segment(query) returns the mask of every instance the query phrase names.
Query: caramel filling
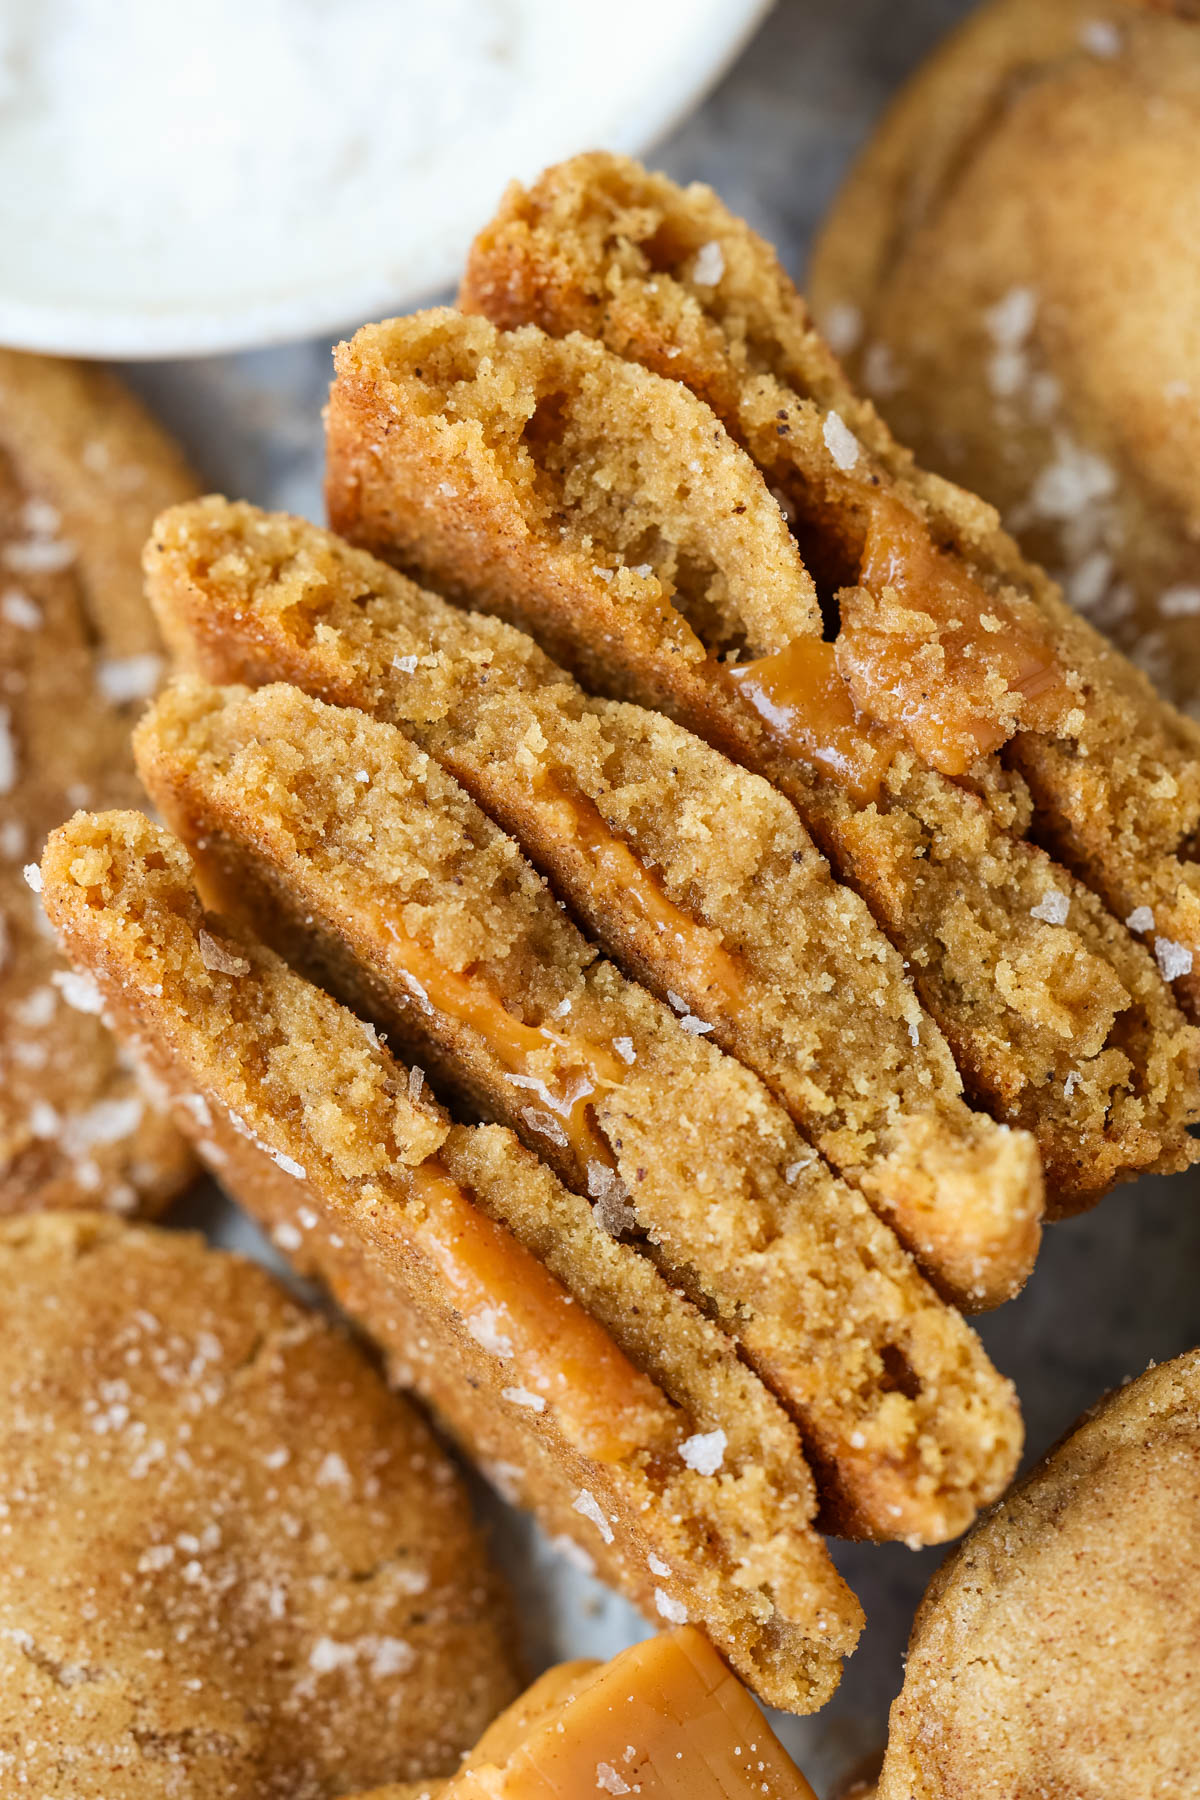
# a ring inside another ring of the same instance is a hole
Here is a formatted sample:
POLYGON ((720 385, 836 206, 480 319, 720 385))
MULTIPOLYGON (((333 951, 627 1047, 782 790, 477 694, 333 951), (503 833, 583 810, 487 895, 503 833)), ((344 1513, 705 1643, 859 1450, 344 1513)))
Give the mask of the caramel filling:
POLYGON ((644 1800, 814 1800, 813 1792, 747 1692, 696 1628, 687 1626, 647 1639, 603 1665, 579 1662, 549 1671, 491 1726, 458 1774, 440 1791, 447 1800, 573 1800, 599 1792, 636 1796, 644 1800))
POLYGON ((609 1145, 597 1126, 590 1106, 601 1088, 620 1086, 625 1068, 613 1050, 541 1026, 529 1025, 509 1012, 484 975, 470 967, 462 973, 447 969, 427 946, 391 927, 397 959, 412 984, 431 1007, 477 1032, 516 1085, 531 1091, 539 1105, 523 1109, 526 1122, 541 1135, 572 1152, 584 1172, 591 1161, 616 1166, 609 1145), (532 1072, 535 1060, 542 1061, 548 1049, 554 1053, 556 1069, 551 1080, 532 1072))
POLYGON ((764 722, 771 736, 790 754, 827 774, 858 804, 865 805, 877 799, 896 748, 895 741, 861 714, 838 667, 835 646, 816 637, 798 637, 776 653, 725 671, 739 692, 764 722))
POLYGON ((744 985, 738 960, 721 946, 712 931, 699 923, 667 896, 659 879, 608 825, 594 802, 549 773, 540 773, 534 785, 538 802, 552 815, 555 832, 586 857, 607 889, 618 891, 657 932, 674 940, 672 955, 687 972, 692 990, 719 994, 724 1004, 733 1011, 744 1002, 744 985))
POLYGON ((411 1191, 424 1210, 415 1234, 419 1244, 431 1257, 469 1331, 479 1344, 513 1369, 512 1402, 534 1413, 551 1410, 564 1436, 585 1455, 604 1463, 618 1463, 639 1448, 662 1446, 679 1434, 673 1410, 654 1385, 633 1366, 603 1328, 548 1269, 503 1226, 481 1211, 435 1157, 407 1172, 411 1191))
POLYGON ((868 596, 865 606, 852 589, 843 596, 838 661, 856 705, 872 717, 899 731, 928 765, 949 776, 962 776, 977 758, 996 751, 1017 728, 1051 731, 1072 699, 1051 644, 1011 600, 989 594, 956 560, 933 545, 924 522, 894 497, 878 494, 872 502, 859 579, 868 596), (886 618, 889 591, 901 603, 900 617, 886 618))

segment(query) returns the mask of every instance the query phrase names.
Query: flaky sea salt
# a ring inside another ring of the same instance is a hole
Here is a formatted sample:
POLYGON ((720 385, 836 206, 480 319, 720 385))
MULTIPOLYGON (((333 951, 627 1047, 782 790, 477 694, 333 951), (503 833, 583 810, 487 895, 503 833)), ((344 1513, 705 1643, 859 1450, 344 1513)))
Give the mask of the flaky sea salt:
POLYGON ((21 629, 29 631, 38 629, 43 621, 42 608, 20 589, 10 588, 0 595, 0 615, 9 623, 21 629))
POLYGON ((1159 611, 1164 618, 1174 618, 1195 616, 1200 615, 1200 587, 1180 585, 1166 589, 1159 597, 1159 611))
POLYGON ((861 338, 863 326, 861 310, 851 303, 839 302, 831 306, 826 312, 821 322, 826 341, 838 356, 843 356, 854 350, 861 338))
POLYGON ((713 1031, 714 1027, 688 1011, 680 1019, 680 1024, 685 1031, 692 1035, 704 1035, 713 1031))
POLYGON ((1068 895, 1051 886, 1046 892, 1039 903, 1030 908, 1031 915, 1038 920, 1057 926, 1064 925, 1067 921, 1070 909, 1070 901, 1068 895))
POLYGON ((591 1522, 597 1529, 606 1545, 613 1544, 614 1534, 598 1503, 589 1489, 581 1489, 573 1503, 573 1510, 591 1522))
POLYGON ((1163 978, 1168 981, 1173 981, 1191 973, 1194 959, 1192 949, 1167 937, 1157 937, 1154 942, 1154 953, 1163 978))
POLYGON ((279 1221, 271 1231, 272 1241, 286 1253, 292 1253, 298 1250, 303 1242, 302 1233, 289 1221, 279 1221))
POLYGON ((671 1574, 670 1566, 654 1553, 649 1553, 648 1558, 648 1566, 652 1574, 660 1578, 669 1578, 671 1574))
POLYGON ((99 988, 91 975, 71 970, 58 970, 51 973, 51 981, 60 992, 66 1004, 79 1013, 98 1016, 104 1011, 104 1000, 99 988))
POLYGON ((233 976, 243 976, 250 972, 250 964, 246 959, 231 950, 202 926, 197 933, 197 942, 202 962, 207 970, 233 976))
POLYGON ((692 269, 692 280, 697 286, 714 286, 720 282, 725 271, 725 261, 721 244, 715 240, 711 240, 700 247, 695 256, 692 269))
POLYGON ((1028 338, 1035 322, 1037 307, 1037 297, 1034 290, 1027 286, 1014 286, 1005 293, 1003 297, 984 312, 985 323, 993 342, 998 348, 1013 349, 1023 344, 1028 338))
POLYGON ((661 1617, 670 1624, 677 1625, 685 1624, 688 1619, 687 1609, 683 1604, 661 1589, 655 1589, 654 1593, 656 1609, 661 1617))
POLYGON ((519 1407, 540 1414, 546 1410, 545 1398, 519 1386, 501 1388, 501 1396, 508 1402, 519 1407))
POLYGON ((112 705, 122 705, 135 700, 149 698, 157 686, 162 675, 163 665, 161 657, 151 653, 121 658, 106 658, 98 661, 96 667, 96 683, 103 697, 112 705))
POLYGON ((728 1439, 724 1430, 718 1428, 710 1432, 694 1434, 682 1442, 679 1448, 680 1457, 691 1470, 702 1475, 713 1475, 722 1467, 728 1439))
POLYGON ((613 1047, 624 1062, 628 1065, 632 1065, 636 1060, 636 1052, 632 1038, 625 1036, 613 1038, 613 1047))
POLYGON ((27 885, 34 894, 40 895, 43 890, 43 884, 41 871, 38 863, 28 863, 23 870, 23 876, 27 885))
POLYGON ((603 1760, 596 1763, 596 1789, 614 1796, 624 1796, 630 1794, 631 1790, 629 1785, 620 1775, 612 1765, 603 1760))
POLYGON ((1137 933, 1144 933, 1154 928, 1154 916, 1153 911, 1148 905, 1138 905, 1128 916, 1125 921, 1126 927, 1131 931, 1137 933))
POLYGON ((501 1329, 501 1316, 497 1308, 483 1307, 471 1314, 467 1320, 467 1329, 472 1338, 488 1353, 504 1360, 512 1357, 514 1350, 512 1339, 501 1329))
POLYGON ((857 465, 860 453, 860 443, 836 411, 830 411, 823 422, 822 433, 825 444, 835 465, 839 470, 848 471, 857 465))

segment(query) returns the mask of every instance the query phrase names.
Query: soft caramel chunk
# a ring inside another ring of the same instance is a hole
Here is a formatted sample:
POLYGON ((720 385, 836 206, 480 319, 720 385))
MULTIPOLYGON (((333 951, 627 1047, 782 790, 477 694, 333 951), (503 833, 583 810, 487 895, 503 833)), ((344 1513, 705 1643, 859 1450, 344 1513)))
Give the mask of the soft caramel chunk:
POLYGON ((728 670, 729 677, 778 742, 793 755, 830 776, 857 802, 865 805, 876 799, 897 746, 863 715, 840 671, 834 645, 814 637, 799 637, 774 654, 728 670))
POLYGON ((431 1256, 474 1337, 497 1356, 517 1359, 532 1387, 522 1390, 522 1403, 537 1412, 551 1407, 563 1432, 575 1446, 598 1461, 615 1464, 646 1443, 667 1444, 680 1435, 674 1413, 650 1381, 636 1370, 594 1318, 574 1301, 561 1282, 508 1231, 484 1214, 436 1159, 429 1159, 408 1175, 411 1190, 425 1210, 415 1236, 431 1256))
POLYGON ((534 1093, 540 1105, 557 1120, 583 1167, 593 1160, 615 1166, 610 1147, 595 1123, 590 1106, 600 1088, 620 1086, 625 1068, 613 1050, 543 1025, 530 1025, 514 1016, 505 1006, 482 974, 469 968, 460 972, 445 968, 431 949, 414 937, 402 936, 393 923, 391 935, 394 948, 414 984, 438 1011, 469 1026, 483 1037, 499 1061, 534 1093), (549 1049, 554 1050, 558 1067, 556 1078, 549 1081, 531 1072, 533 1062, 549 1049))
POLYGON ((686 1626, 636 1645, 604 1665, 575 1662, 550 1671, 494 1723, 458 1775, 440 1791, 449 1800, 576 1800, 588 1794, 631 1795, 647 1800, 815 1800, 813 1792, 746 1691, 695 1627, 686 1626))
POLYGON ((722 947, 714 934, 671 900, 653 871, 607 824, 595 803, 557 776, 541 774, 536 783, 538 800, 552 808, 561 834, 589 858, 604 889, 619 891, 659 933, 674 940, 674 954, 698 985, 721 994, 732 1012, 745 1002, 745 983, 737 959, 722 947))
POLYGON ((977 758, 999 749, 1015 729, 1054 730, 1071 698, 1053 648, 1028 602, 991 594, 958 562, 933 545, 925 521, 893 496, 877 495, 872 503, 860 569, 860 587, 842 594, 837 660, 858 709, 901 733, 927 764, 949 776, 961 776, 977 758))

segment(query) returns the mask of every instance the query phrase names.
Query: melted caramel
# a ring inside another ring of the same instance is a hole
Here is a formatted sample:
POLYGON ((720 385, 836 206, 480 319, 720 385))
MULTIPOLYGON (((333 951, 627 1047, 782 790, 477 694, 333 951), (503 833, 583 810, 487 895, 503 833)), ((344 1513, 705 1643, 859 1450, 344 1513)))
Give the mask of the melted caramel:
POLYGON ((672 956, 687 970, 692 991, 717 992, 731 1010, 744 1003, 744 986, 738 960, 723 948, 713 932, 676 905, 665 892, 660 879, 646 866, 630 846, 610 828, 593 801, 552 774, 541 773, 536 780, 535 791, 540 804, 553 811, 555 831, 589 860, 597 876, 611 889, 617 890, 657 932, 673 938, 672 956))
POLYGON ((838 667, 835 646, 816 637, 800 637, 770 656, 727 669, 729 679, 766 725, 772 737, 791 754, 828 775, 860 805, 877 799, 896 748, 895 741, 861 714, 838 667))
POLYGON ((814 1794, 748 1693, 696 1627, 686 1626, 646 1639, 604 1665, 580 1661, 551 1670, 491 1726, 458 1773, 440 1791, 445 1800, 573 1800, 602 1791, 657 1800, 813 1800, 814 1794))
POLYGON ((550 1119, 538 1125, 535 1108, 525 1108, 526 1123, 556 1143, 559 1131, 584 1173, 590 1160, 614 1167, 614 1158, 592 1115, 591 1105, 601 1088, 620 1086, 625 1067, 612 1050, 540 1025, 529 1025, 509 1012, 484 973, 471 967, 462 972, 447 969, 427 946, 391 926, 391 934, 397 959, 423 997, 438 1011, 475 1031, 518 1085, 529 1090, 550 1119), (531 1073, 531 1065, 549 1049, 554 1053, 556 1067, 553 1079, 531 1073))
POLYGON ((1012 733, 1014 713, 1021 729, 1052 730, 1072 699, 1056 657, 1030 605, 990 595, 957 560, 934 546, 924 521, 895 497, 879 494, 873 499, 860 570, 860 584, 876 602, 890 589, 906 607, 932 621, 924 636, 883 628, 870 608, 856 606, 853 589, 843 597, 838 659, 854 700, 863 712, 900 731, 926 763, 948 776, 962 776, 977 757, 996 751, 1012 733), (941 652, 936 661, 920 654, 932 644, 941 652))
POLYGON ((674 1414, 665 1398, 628 1360, 601 1325, 569 1293, 563 1284, 505 1228, 482 1211, 435 1157, 408 1172, 409 1186, 425 1212, 415 1231, 418 1242, 432 1258, 457 1308, 479 1342, 513 1367, 514 1387, 520 1389, 528 1409, 538 1413, 537 1399, 552 1413, 567 1439, 585 1455, 605 1463, 617 1463, 639 1448, 660 1446, 679 1434, 674 1414))

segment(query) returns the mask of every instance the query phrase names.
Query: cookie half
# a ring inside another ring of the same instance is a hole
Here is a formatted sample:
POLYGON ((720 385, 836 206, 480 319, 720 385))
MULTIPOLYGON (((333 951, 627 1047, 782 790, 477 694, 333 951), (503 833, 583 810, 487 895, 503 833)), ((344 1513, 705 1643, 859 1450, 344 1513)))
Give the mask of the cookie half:
POLYGON ((426 1426, 339 1330, 293 1302, 263 1269, 185 1235, 127 1225, 95 1213, 60 1212, 0 1222, 0 1304, 6 1327, 0 1347, 0 1461, 6 1551, 0 1571, 0 1758, 6 1789, 56 1800, 157 1800, 166 1793, 219 1794, 230 1800, 331 1800, 351 1787, 453 1771, 462 1752, 515 1691, 510 1615, 473 1526, 462 1484, 426 1426))
POLYGON ((161 642, 140 586, 140 546, 158 509, 193 493, 196 485, 177 451, 121 386, 99 369, 0 350, 0 1215, 40 1207, 100 1206, 125 1211, 158 1211, 193 1172, 185 1143, 142 1089, 99 1020, 71 1005, 75 993, 22 867, 37 861, 46 833, 80 805, 135 804, 139 791, 128 742, 133 719, 162 672, 161 642))
POLYGON ((433 757, 513 836, 616 962, 660 997, 709 1026, 708 1036, 755 1071, 831 1164, 865 1193, 943 1293, 970 1310, 993 1305, 1019 1289, 1036 1256, 1042 1200, 1041 1164, 1030 1138, 967 1106, 948 1045, 918 1000, 901 960, 854 891, 836 882, 790 804, 771 787, 662 715, 586 695, 522 633, 486 615, 464 613, 341 539, 297 519, 214 497, 169 511, 157 523, 146 554, 148 592, 178 663, 218 683, 287 680, 324 700, 355 706, 401 729, 433 757))
POLYGON ((427 1096, 420 1072, 395 1063, 372 1030, 229 922, 205 916, 183 848, 138 814, 81 815, 52 835, 43 863, 46 904, 72 958, 93 977, 118 1029, 164 1084, 206 1161, 303 1271, 317 1272, 387 1354, 397 1379, 417 1388, 507 1496, 533 1508, 552 1537, 567 1538, 652 1618, 697 1622, 765 1700, 793 1711, 813 1710, 830 1695, 862 1619, 813 1525, 816 1495, 795 1428, 720 1331, 670 1287, 649 1260, 598 1227, 588 1206, 502 1128, 454 1126, 427 1096))
POLYGON ((893 1705, 879 1800, 1033 1800, 1049 1794, 1101 1800, 1123 1790, 1141 1794, 1190 1795, 1200 1763, 1200 1723, 1193 1680, 1200 1650, 1200 1353, 1194 1352, 1153 1369, 1111 1396, 1051 1453, 949 1557, 926 1593, 910 1640, 903 1691, 893 1705))
MULTIPOLYGON (((337 528, 466 604, 483 605, 531 629, 590 686, 662 708, 766 776, 794 802, 841 879, 859 892, 908 965, 919 996, 946 1035, 970 1093, 1000 1118, 1034 1132, 1045 1162, 1051 1208, 1077 1211, 1134 1171, 1186 1167, 1198 1154, 1186 1128, 1200 1109, 1196 1038, 1150 956, 1086 886, 1022 835, 1030 820, 1029 790, 994 757, 977 757, 963 781, 930 766, 894 732, 866 721, 853 703, 833 646, 822 640, 812 580, 761 472, 696 395, 577 334, 555 340, 531 325, 509 333, 446 309, 363 329, 339 354, 329 416, 329 504, 337 528)), ((849 481, 813 425, 830 479, 849 481)))
POLYGON ((850 1535, 927 1542, 953 1536, 1010 1478, 1022 1440, 1016 1400, 957 1311, 937 1297, 859 1193, 837 1180, 753 1074, 708 1042, 705 1021, 659 1002, 597 955, 511 841, 437 764, 394 727, 280 684, 255 691, 211 688, 192 679, 168 688, 138 728, 136 758, 151 796, 192 853, 209 903, 245 917, 278 952, 387 1031, 388 1039, 469 1110, 509 1125, 575 1192, 593 1199, 597 1227, 637 1243, 727 1335, 797 1419, 819 1479, 825 1525, 850 1535))
POLYGON ((969 766, 971 748, 992 749, 972 778, 981 781, 998 748, 1028 786, 1039 838, 1124 920, 1142 907, 1152 912, 1163 972, 1193 1017, 1200 1017, 1200 724, 1183 718, 1109 642, 1069 606, 1041 569, 1023 559, 989 507, 941 478, 922 471, 848 383, 771 248, 700 184, 685 190, 625 159, 595 154, 552 168, 528 193, 514 186, 471 254, 462 300, 506 327, 533 321, 555 334, 583 330, 703 396, 778 491, 838 632, 837 664, 859 706, 895 727, 936 770, 969 766))

